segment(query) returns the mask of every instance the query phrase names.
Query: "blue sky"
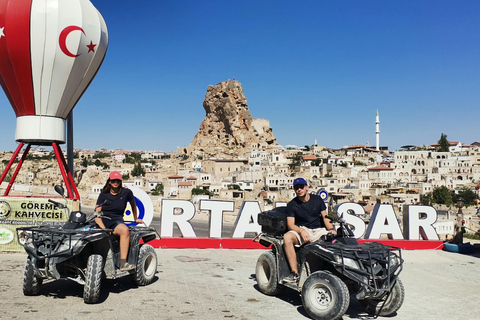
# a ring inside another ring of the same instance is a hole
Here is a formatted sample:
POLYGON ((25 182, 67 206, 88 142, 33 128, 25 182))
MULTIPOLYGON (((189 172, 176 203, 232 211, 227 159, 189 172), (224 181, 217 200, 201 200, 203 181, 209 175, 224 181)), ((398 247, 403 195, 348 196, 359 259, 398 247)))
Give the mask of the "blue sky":
MULTIPOLYGON (((449 139, 467 144, 480 140, 476 122, 480 114, 480 1, 358 1, 354 0, 322 1, 280 1, 258 0, 236 1, 179 1, 149 0, 141 2, 95 0, 91 1, 105 18, 109 32, 109 46, 105 60, 96 77, 74 110, 75 147, 87 149, 105 148, 110 149, 174 151, 178 147, 189 146, 206 114, 202 105, 207 87, 235 77, 242 85, 253 118, 267 118, 280 145, 312 145, 316 139, 318 144, 334 148, 358 144, 375 145, 375 115, 378 108, 380 116, 380 144, 393 151, 406 144, 418 145, 436 143, 443 132, 449 139)), ((1 126, 0 150, 14 150, 15 116, 5 96, 0 94, 1 126)))

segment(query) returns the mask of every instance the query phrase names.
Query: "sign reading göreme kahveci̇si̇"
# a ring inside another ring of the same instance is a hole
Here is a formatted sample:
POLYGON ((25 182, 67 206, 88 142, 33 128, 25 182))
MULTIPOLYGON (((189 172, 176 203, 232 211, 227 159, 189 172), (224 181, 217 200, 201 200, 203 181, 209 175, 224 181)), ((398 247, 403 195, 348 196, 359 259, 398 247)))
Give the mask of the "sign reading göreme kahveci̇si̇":
MULTIPOLYGON (((36 225, 60 225, 66 222, 68 218, 66 211, 55 207, 55 205, 48 202, 48 198, 4 197, 0 197, 0 251, 17 251, 23 248, 18 244, 17 239, 16 228, 20 227, 36 225)), ((71 210, 74 205, 72 200, 67 200, 67 205, 71 210)))

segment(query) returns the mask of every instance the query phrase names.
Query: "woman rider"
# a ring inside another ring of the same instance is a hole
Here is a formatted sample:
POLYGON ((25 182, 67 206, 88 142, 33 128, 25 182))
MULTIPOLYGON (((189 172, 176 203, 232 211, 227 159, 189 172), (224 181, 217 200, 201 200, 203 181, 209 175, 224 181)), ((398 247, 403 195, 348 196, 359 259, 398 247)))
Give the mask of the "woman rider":
POLYGON ((133 192, 127 188, 123 188, 122 183, 122 176, 117 170, 110 173, 109 177, 98 198, 95 211, 97 212, 102 211, 105 218, 96 217, 95 221, 100 228, 104 229, 106 228, 115 230, 112 233, 120 237, 120 270, 124 271, 133 269, 136 267, 126 262, 128 254, 130 237, 128 228, 125 224, 123 218, 127 203, 130 203, 132 210, 134 221, 137 223, 143 223, 143 220, 137 218, 137 209, 133 192), (108 205, 100 206, 106 199, 112 202, 108 205))

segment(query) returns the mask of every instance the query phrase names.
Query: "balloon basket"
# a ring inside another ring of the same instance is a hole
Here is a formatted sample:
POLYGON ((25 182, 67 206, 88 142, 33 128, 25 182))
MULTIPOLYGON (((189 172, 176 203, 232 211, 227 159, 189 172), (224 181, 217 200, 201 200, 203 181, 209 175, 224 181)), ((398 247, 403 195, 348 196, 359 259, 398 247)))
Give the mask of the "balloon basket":
MULTIPOLYGON (((65 185, 68 194, 67 198, 74 200, 80 200, 80 196, 76 187, 71 173, 66 163, 63 153, 60 148, 57 142, 52 142, 51 145, 53 147, 54 153, 60 169, 65 185)), ((31 143, 28 144, 20 160, 19 161, 4 193, 4 196, 8 196, 18 174, 29 152, 31 147, 31 143)), ((13 154, 2 175, 0 178, 0 186, 7 175, 13 164, 18 155, 25 144, 21 141, 13 154)))

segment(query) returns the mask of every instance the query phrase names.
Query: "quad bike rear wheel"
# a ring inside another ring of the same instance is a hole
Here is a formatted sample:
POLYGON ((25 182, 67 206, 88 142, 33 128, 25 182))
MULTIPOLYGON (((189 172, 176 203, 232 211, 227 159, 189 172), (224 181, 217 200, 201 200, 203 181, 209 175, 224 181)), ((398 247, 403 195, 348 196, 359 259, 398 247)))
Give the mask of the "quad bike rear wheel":
POLYGON ((32 296, 39 295, 43 284, 43 279, 36 276, 35 271, 35 266, 29 256, 26 260, 23 276, 23 291, 24 295, 28 296, 32 296))
POLYGON ((318 271, 311 274, 304 283, 302 289, 302 299, 303 305, 308 314, 314 319, 321 320, 334 320, 342 318, 342 317, 348 308, 350 301, 349 291, 346 285, 341 279, 327 271, 318 271))
POLYGON ((100 294, 101 280, 103 265, 103 257, 98 254, 93 254, 89 256, 87 263, 87 270, 85 276, 84 292, 83 294, 84 302, 90 304, 95 303, 98 301, 100 294))
POLYGON ((135 282, 140 286, 144 286, 149 284, 153 282, 157 269, 157 256, 155 251, 153 247, 147 244, 143 244, 140 248, 139 254, 134 276, 135 276, 135 282))
POLYGON ((258 259, 256 266, 256 280, 259 288, 261 292, 268 295, 275 296, 279 294, 283 291, 284 287, 278 283, 278 273, 275 255, 272 251, 263 253, 258 259))
POLYGON ((389 316, 395 313, 402 305, 404 300, 405 294, 404 286, 400 279, 397 278, 396 282, 393 287, 389 295, 382 299, 366 299, 360 300, 360 303, 368 313, 373 314, 380 316, 389 316))

